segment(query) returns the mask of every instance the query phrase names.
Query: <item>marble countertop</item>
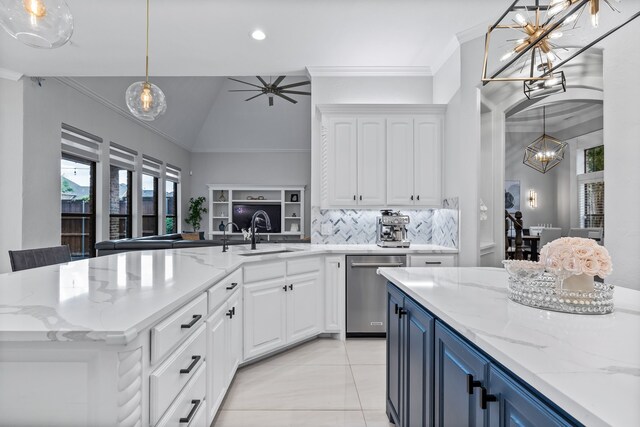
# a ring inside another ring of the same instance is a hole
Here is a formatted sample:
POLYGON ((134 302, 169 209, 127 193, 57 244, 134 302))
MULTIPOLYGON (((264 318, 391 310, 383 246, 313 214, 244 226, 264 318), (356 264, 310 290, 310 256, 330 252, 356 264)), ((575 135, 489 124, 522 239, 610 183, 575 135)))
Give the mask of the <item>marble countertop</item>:
POLYGON ((618 426, 640 425, 640 297, 640 292, 616 286, 614 294, 615 312, 607 315, 578 315, 554 312, 523 306, 509 300, 507 294, 507 274, 503 269, 485 268, 383 268, 378 271, 423 306, 578 420, 588 426, 609 425, 618 426))
POLYGON ((104 341, 115 344, 124 344, 135 338, 139 331, 149 327, 245 263, 329 253, 457 253, 457 250, 433 245, 414 245, 410 248, 396 249, 381 248, 374 245, 320 245, 279 243, 275 244, 258 244, 258 251, 249 251, 248 245, 233 245, 226 254, 221 252, 221 247, 208 247, 128 252, 12 273, 0 274, 0 341, 104 341), (250 257, 241 255, 248 252, 264 254, 250 257), (283 250, 291 251, 272 255, 267 252, 283 250))

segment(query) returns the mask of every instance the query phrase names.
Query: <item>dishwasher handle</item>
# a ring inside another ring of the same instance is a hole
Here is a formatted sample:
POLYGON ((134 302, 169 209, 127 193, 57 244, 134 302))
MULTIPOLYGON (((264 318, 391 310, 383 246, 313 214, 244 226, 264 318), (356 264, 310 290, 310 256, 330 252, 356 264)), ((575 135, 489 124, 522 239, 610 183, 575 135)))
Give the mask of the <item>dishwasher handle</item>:
POLYGON ((401 262, 377 263, 352 262, 350 267, 359 268, 364 268, 371 267, 369 268, 388 267, 403 267, 404 263, 401 262))

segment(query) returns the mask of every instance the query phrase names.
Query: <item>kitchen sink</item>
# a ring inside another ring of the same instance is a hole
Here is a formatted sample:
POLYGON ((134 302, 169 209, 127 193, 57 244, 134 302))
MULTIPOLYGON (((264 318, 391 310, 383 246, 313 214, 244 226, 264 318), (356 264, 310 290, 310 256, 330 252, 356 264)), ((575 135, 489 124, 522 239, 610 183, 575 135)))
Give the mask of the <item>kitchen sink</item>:
POLYGON ((283 250, 267 251, 259 251, 257 252, 241 253, 237 255, 244 256, 252 256, 267 255, 283 253, 296 252, 296 250, 284 249, 283 250))

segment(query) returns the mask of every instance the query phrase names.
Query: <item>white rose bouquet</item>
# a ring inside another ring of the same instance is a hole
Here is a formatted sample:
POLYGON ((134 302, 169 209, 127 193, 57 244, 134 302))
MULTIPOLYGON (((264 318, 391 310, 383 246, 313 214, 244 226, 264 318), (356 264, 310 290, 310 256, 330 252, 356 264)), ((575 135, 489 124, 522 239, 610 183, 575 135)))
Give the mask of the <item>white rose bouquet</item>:
POLYGON ((540 251, 540 259, 545 265, 547 269, 557 273, 563 271, 571 275, 577 275, 584 274, 590 276, 598 276, 603 278, 609 275, 612 271, 612 264, 610 256, 606 248, 597 244, 594 240, 586 238, 564 237, 566 238, 560 238, 546 244, 540 251))

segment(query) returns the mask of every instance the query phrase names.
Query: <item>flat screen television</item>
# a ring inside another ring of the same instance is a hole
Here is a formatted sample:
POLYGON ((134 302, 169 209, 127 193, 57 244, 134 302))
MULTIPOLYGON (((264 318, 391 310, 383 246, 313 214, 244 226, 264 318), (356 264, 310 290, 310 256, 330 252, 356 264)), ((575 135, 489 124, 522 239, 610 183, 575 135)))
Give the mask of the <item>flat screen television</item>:
MULTIPOLYGON (((256 211, 261 210, 266 211, 271 223, 271 230, 266 231, 264 222, 258 222, 256 225, 257 232, 262 233, 281 233, 281 204, 261 204, 239 203, 233 203, 233 222, 241 229, 250 229, 252 216, 256 211)), ((229 227, 233 228, 235 233, 240 233, 241 231, 234 228, 236 227, 229 227)))

